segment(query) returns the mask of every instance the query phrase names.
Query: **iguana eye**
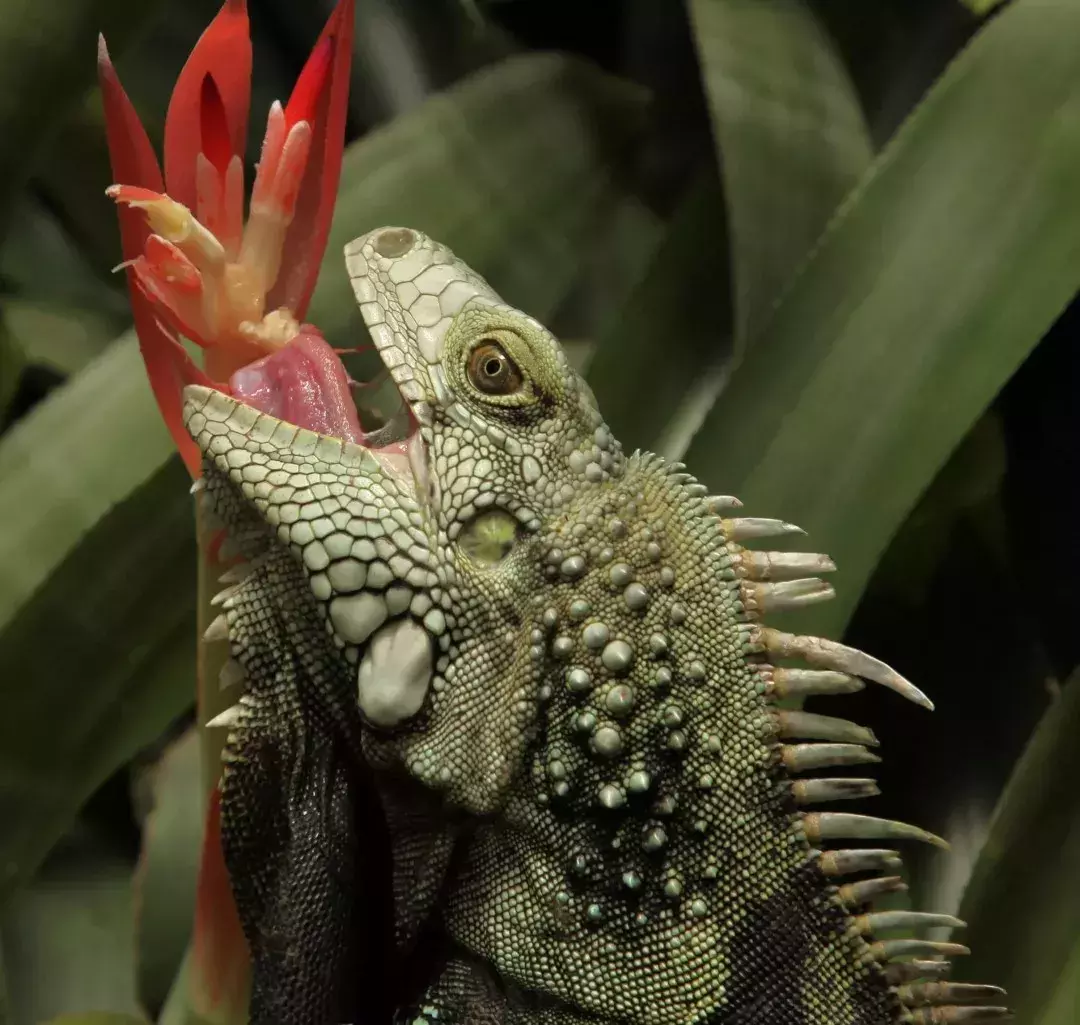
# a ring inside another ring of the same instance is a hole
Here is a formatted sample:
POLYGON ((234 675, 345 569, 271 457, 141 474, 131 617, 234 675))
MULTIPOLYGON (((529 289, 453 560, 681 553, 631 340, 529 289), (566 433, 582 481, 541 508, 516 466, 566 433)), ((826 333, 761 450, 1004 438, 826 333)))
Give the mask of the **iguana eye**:
POLYGON ((471 561, 481 566, 491 567, 498 564, 509 554, 517 540, 519 524, 513 515, 501 509, 493 509, 480 514, 471 520, 460 533, 460 545, 471 561))
POLYGON ((508 395, 520 390, 523 382, 521 371, 499 343, 490 339, 484 339, 471 352, 468 365, 468 377, 472 384, 482 392, 487 394, 508 395))

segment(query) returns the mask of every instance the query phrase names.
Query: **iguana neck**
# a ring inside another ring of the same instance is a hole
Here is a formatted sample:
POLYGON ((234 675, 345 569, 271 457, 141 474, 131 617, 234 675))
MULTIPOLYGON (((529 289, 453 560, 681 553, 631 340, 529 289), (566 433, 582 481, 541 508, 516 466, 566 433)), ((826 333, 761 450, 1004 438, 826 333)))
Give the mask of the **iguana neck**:
POLYGON ((818 1023, 889 1021, 895 1002, 877 965, 866 966, 867 943, 849 930, 849 920, 801 827, 756 656, 746 654, 750 631, 741 619, 738 581, 720 524, 656 457, 634 458, 624 477, 578 503, 541 535, 547 583, 519 635, 543 664, 542 682, 533 695, 542 725, 501 817, 477 828, 444 914, 450 936, 518 985, 607 1020, 652 1023, 739 1020, 767 992, 772 1021, 818 1023))

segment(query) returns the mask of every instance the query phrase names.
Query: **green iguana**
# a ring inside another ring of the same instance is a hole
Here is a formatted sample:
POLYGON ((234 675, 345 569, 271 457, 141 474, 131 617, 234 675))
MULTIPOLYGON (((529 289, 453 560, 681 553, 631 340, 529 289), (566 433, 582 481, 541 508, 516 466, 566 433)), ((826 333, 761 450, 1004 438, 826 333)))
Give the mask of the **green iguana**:
POLYGON ((249 689, 223 720, 231 726, 223 793, 224 851, 255 963, 251 1021, 318 1024, 379 1018, 394 1001, 401 1021, 452 1023, 703 1025, 884 1025, 1005 1020, 1000 988, 944 982, 956 943, 877 938, 880 931, 962 925, 948 915, 869 910, 874 898, 903 888, 892 840, 942 841, 909 824, 812 807, 878 793, 872 779, 806 773, 875 762, 873 733, 847 720, 776 707, 779 697, 852 693, 870 679, 930 709, 928 698, 885 664, 839 643, 770 630, 762 616, 830 597, 826 555, 750 550, 744 542, 800 532, 782 521, 736 516, 737 499, 712 496, 681 467, 648 453, 624 454, 554 337, 534 319, 510 307, 446 248, 414 230, 383 227, 346 247, 348 269, 365 323, 411 414, 408 436, 361 446, 299 429, 202 386, 185 390, 185 423, 206 458, 203 494, 248 562, 222 595, 211 638, 227 639, 249 689), (393 952, 361 938, 392 919, 393 952))

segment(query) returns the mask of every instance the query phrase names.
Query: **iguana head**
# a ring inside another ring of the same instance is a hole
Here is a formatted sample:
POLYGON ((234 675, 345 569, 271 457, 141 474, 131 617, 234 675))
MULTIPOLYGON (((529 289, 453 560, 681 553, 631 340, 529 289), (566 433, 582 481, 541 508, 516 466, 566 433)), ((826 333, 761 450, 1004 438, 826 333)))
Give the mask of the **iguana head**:
POLYGON ((349 244, 346 261, 364 320, 410 411, 407 436, 352 444, 296 428, 207 389, 187 389, 185 422, 205 454, 209 497, 255 559, 279 560, 259 586, 280 589, 274 603, 292 602, 292 641, 278 657, 356 697, 368 763, 406 773, 459 809, 498 818, 498 826, 479 830, 441 915, 452 938, 516 984, 608 1020, 664 1022, 896 1023, 997 1020, 1001 1007, 962 1012, 951 1004, 992 999, 999 990, 913 980, 941 978, 942 961, 885 966, 894 957, 963 952, 959 946, 916 939, 876 940, 873 929, 959 924, 948 916, 903 912, 868 913, 869 900, 900 888, 897 853, 880 847, 821 850, 838 839, 939 841, 916 827, 856 814, 804 808, 877 793, 872 779, 801 777, 806 770, 872 762, 873 733, 845 720, 782 708, 777 699, 848 693, 870 679, 930 708, 928 699, 889 666, 841 644, 768 629, 761 617, 830 597, 833 590, 815 575, 834 568, 824 555, 749 550, 744 541, 799 531, 783 521, 730 516, 738 501, 712 497, 680 467, 646 454, 623 458, 586 387, 545 327, 508 305, 446 248, 410 229, 384 227, 349 244))
POLYGON ((544 682, 530 655, 534 614, 549 575, 574 576, 574 556, 553 565, 530 540, 591 489, 602 488, 623 470, 624 457, 603 422, 588 387, 570 366, 554 337, 536 320, 506 305, 483 280, 440 244, 408 228, 383 228, 352 242, 345 253, 356 296, 374 342, 409 408, 409 433, 372 447, 348 444, 282 423, 218 392, 190 387, 186 394, 186 424, 207 455, 211 489, 223 503, 238 490, 302 563, 334 644, 355 673, 358 707, 370 730, 364 739, 373 762, 402 764, 417 778, 474 812, 496 808, 532 734, 544 682))

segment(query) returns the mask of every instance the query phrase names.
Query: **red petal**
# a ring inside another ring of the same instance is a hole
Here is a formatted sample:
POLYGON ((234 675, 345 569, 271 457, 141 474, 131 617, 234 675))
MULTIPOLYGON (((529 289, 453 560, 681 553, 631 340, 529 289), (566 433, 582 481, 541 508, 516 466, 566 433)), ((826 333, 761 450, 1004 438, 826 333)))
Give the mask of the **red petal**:
MULTIPOLYGON (((205 377, 183 350, 160 326, 153 305, 138 287, 134 270, 129 266, 126 273, 134 322, 149 380, 163 418, 189 471, 195 478, 201 474, 201 455, 182 424, 181 387, 185 383, 205 377)), ((99 39, 98 70, 105 114, 108 145, 113 179, 137 188, 160 194, 164 189, 161 173, 146 133, 112 66, 103 37, 99 39)), ((118 209, 123 253, 126 260, 134 260, 141 254, 150 230, 141 210, 121 205, 118 209)))
POLYGON ((202 114, 205 77, 211 76, 224 110, 231 155, 245 153, 252 58, 246 0, 226 0, 218 14, 202 35, 182 70, 172 93, 165 124, 165 175, 170 196, 192 209, 196 208, 196 155, 203 151, 212 161, 215 157, 205 148, 218 146, 216 140, 203 138, 204 120, 202 114))
MULTIPOLYGON (((154 193, 162 193, 164 188, 161 172, 150 141, 132 104, 121 84, 111 63, 103 36, 100 36, 98 51, 98 76, 103 99, 107 138, 113 181, 154 193)), ((133 209, 120 209, 119 215, 124 259, 130 260, 141 254, 149 229, 141 212, 133 209)))
POLYGON ((208 73, 203 78, 200 94, 200 132, 203 152, 220 174, 224 175, 234 154, 229 133, 228 119, 223 100, 212 75, 208 73))
POLYGON ((314 121, 318 100, 325 86, 330 70, 333 53, 333 41, 325 36, 320 38, 304 67, 295 85, 285 110, 286 126, 290 128, 299 121, 305 120, 310 123, 314 121))
POLYGON ((154 270, 157 277, 168 284, 177 292, 183 295, 201 296, 203 285, 202 275, 192 262, 176 245, 156 234, 152 234, 147 240, 145 251, 145 259, 154 270))
POLYGON ((327 240, 339 183, 344 140, 353 39, 354 0, 339 0, 298 81, 290 107, 307 108, 313 112, 313 137, 307 168, 301 185, 294 218, 286 234, 281 272, 267 299, 267 309, 288 308, 299 321, 303 319, 314 288, 327 240), (324 40, 332 46, 328 70, 321 71, 325 60, 324 40), (313 103, 310 94, 317 84, 319 88, 313 103))
POLYGON ((192 971, 189 988, 197 1013, 210 1020, 239 1020, 238 1011, 244 1006, 250 970, 250 958, 232 893, 221 844, 221 793, 216 788, 211 795, 207 814, 197 890, 193 930, 192 971))
POLYGON ((218 387, 194 362, 180 343, 168 336, 159 324, 154 307, 146 297, 131 284, 132 272, 128 271, 131 302, 141 352, 151 386, 163 418, 193 479, 201 475, 202 456, 193 440, 184 428, 182 418, 182 388, 193 383, 213 387, 218 387))
POLYGON ((163 194, 152 189, 117 183, 106 188, 106 196, 121 204, 132 204, 137 203, 142 204, 159 202, 164 198, 163 194))

